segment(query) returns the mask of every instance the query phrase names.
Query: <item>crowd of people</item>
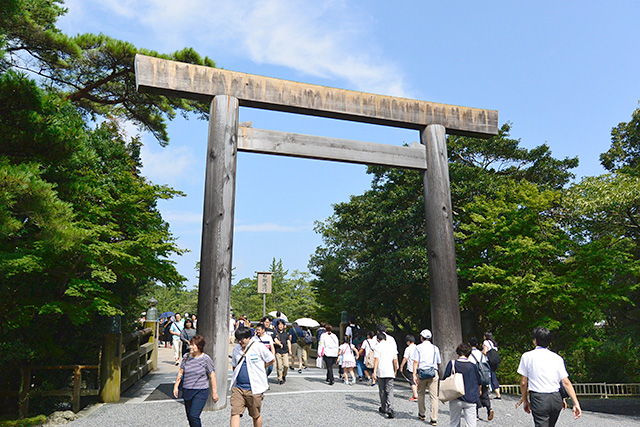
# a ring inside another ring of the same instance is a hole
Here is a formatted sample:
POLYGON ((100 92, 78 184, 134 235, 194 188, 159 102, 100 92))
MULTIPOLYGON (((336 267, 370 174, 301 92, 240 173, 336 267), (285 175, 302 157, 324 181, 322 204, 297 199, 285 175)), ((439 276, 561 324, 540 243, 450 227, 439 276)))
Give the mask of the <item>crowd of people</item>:
MULTIPOLYGON (((326 369, 326 384, 335 385, 334 367, 337 363, 339 379, 351 387, 359 381, 369 386, 377 386, 380 400, 379 412, 394 419, 394 382, 400 373, 412 389, 410 402, 417 402, 419 419, 427 421, 427 393, 429 397, 429 425, 437 425, 439 405, 447 401, 449 405, 451 427, 459 427, 464 419, 466 427, 474 427, 480 418, 480 410, 486 410, 486 421, 491 421, 495 415, 491 402, 491 393, 501 400, 500 387, 496 373, 500 362, 497 343, 490 332, 485 333, 482 342, 474 337, 456 347, 457 358, 448 362, 441 379, 439 374, 442 361, 440 349, 432 343, 432 332, 427 329, 420 331, 418 344, 414 335, 405 335, 406 347, 400 362, 397 342, 382 323, 375 330, 365 332, 351 318, 341 341, 330 324, 321 323, 314 336, 309 328, 293 322, 288 328, 285 320, 278 311, 274 319, 266 315, 254 326, 244 315, 230 320, 230 342, 237 342, 232 354, 233 379, 231 385, 232 426, 239 426, 239 418, 247 410, 255 426, 262 426, 261 409, 263 394, 269 387, 268 378, 275 364, 278 385, 284 385, 290 368, 301 373, 306 369, 312 343, 317 342, 317 367, 326 369), (464 384, 463 391, 450 398, 442 398, 442 389, 445 380, 458 375, 464 384)), ((561 357, 547 349, 550 342, 550 332, 543 328, 535 328, 533 342, 536 349, 523 354, 518 371, 522 376, 520 405, 528 413, 533 413, 535 426, 554 426, 561 410, 566 407, 565 397, 572 398, 574 417, 581 416, 581 409, 561 357)), ((204 339, 196 334, 197 316, 175 314, 163 324, 163 340, 171 343, 179 370, 174 392, 177 397, 180 383, 185 385, 185 406, 190 426, 199 426, 199 415, 209 394, 217 401, 217 390, 205 390, 204 384, 209 380, 215 385, 214 362, 203 352, 204 339)))

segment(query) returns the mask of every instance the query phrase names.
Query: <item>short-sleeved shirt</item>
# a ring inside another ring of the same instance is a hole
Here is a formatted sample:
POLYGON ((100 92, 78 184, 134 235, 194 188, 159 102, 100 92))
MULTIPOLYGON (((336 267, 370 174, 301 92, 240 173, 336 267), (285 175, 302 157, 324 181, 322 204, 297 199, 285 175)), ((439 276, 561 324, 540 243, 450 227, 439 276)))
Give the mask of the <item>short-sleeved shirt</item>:
POLYGON ((538 346, 534 350, 524 353, 521 358, 517 372, 521 375, 528 378, 528 390, 541 393, 551 393, 559 391, 560 387, 560 383, 563 379, 568 377, 563 358, 557 354, 543 347, 538 346))
POLYGON ((323 348, 324 356, 329 357, 337 357, 339 350, 339 344, 337 336, 333 332, 331 333, 325 332, 320 339, 319 348, 323 348))
MULTIPOLYGON (((234 348, 231 363, 233 367, 237 367, 241 359, 247 362, 247 371, 250 379, 252 395, 263 394, 268 388, 268 382, 265 369, 265 364, 274 360, 273 354, 259 341, 254 340, 250 342, 251 347, 246 348, 246 354, 244 358, 242 356, 245 352, 239 343, 234 348)), ((232 380, 229 389, 230 390, 236 385, 237 377, 240 373, 240 368, 234 370, 232 380)))
POLYGON ((298 342, 298 339, 304 337, 304 331, 299 326, 297 327, 292 327, 289 332, 290 336, 291 336, 292 344, 298 342))
POLYGON ((418 369, 426 369, 432 367, 437 369, 437 367, 441 362, 441 357, 440 352, 438 347, 434 345, 429 341, 424 341, 415 347, 413 358, 414 361, 418 361, 418 369))
POLYGON ((265 334, 271 337, 272 341, 276 338, 276 332, 273 328, 269 328, 265 330, 265 334))
POLYGON ((182 381, 183 388, 188 389, 205 389, 209 388, 209 377, 211 373, 216 371, 212 360, 208 355, 203 353, 198 357, 194 358, 189 355, 185 355, 180 365, 180 369, 184 370, 182 381))
POLYGON ((407 369, 409 372, 413 372, 413 361, 414 363, 413 357, 416 346, 414 342, 405 349, 403 357, 407 359, 407 369))
POLYGON ((355 353, 351 347, 352 345, 348 343, 343 343, 339 348, 339 350, 342 350, 343 358, 343 363, 348 362, 355 363, 356 361, 355 353))
POLYGON ((386 339, 385 341, 389 342, 394 348, 395 349, 395 353, 396 355, 399 354, 397 344, 395 338, 389 334, 385 333, 386 339))
POLYGON ((177 337, 174 339, 179 339, 181 334, 184 329, 184 320, 180 320, 179 322, 173 322, 170 328, 170 331, 177 333, 179 334, 177 335, 173 335, 172 333, 172 337, 177 337))
POLYGON ((280 332, 276 331, 276 338, 278 338, 283 346, 275 345, 276 353, 281 354, 288 354, 289 352, 289 348, 287 342, 289 339, 289 335, 286 331, 280 332))
POLYGON ((397 359, 397 349, 391 342, 384 340, 379 342, 374 349, 374 358, 378 359, 377 376, 380 378, 395 378, 394 365, 394 359, 397 359))
POLYGON ((254 338, 263 344, 267 347, 267 349, 271 351, 272 347, 274 347, 274 343, 272 337, 268 334, 266 332, 261 336, 255 335, 254 338))

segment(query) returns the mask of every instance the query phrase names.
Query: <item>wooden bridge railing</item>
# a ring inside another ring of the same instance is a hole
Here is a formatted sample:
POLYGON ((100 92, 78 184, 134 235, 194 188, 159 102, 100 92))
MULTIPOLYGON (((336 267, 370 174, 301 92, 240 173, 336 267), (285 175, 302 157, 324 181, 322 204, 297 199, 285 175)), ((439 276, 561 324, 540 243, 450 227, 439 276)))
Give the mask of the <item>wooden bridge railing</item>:
POLYGON ((157 369, 157 322, 149 321, 145 323, 146 328, 125 336, 115 333, 106 334, 102 353, 100 383, 101 381, 100 398, 101 402, 115 402, 119 401, 121 393, 127 390, 151 370, 157 369))
POLYGON ((65 396, 71 398, 72 406, 72 410, 77 413, 80 409, 80 398, 83 396, 97 396, 100 391, 96 388, 82 388, 82 374, 83 370, 99 370, 99 365, 62 365, 58 366, 26 366, 22 367, 21 372, 22 380, 19 395, 19 415, 21 419, 28 414, 30 396, 32 392, 32 383, 33 371, 40 370, 71 370, 74 372, 73 377, 73 387, 54 390, 38 390, 38 395, 43 396, 65 396))

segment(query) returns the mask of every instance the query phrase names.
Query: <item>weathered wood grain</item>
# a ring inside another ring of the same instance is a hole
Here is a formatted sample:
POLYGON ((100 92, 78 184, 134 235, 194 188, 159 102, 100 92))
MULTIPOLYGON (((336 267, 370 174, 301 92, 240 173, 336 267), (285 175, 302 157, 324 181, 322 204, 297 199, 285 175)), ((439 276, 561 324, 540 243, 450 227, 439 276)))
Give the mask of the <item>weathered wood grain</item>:
POLYGON ((232 269, 232 258, 237 152, 238 100, 233 97, 222 95, 214 98, 211 105, 207 154, 199 282, 198 305, 198 332, 206 341, 205 352, 211 355, 214 365, 218 368, 216 377, 217 391, 220 398, 216 404, 209 398, 204 410, 218 410, 226 407, 227 376, 229 323, 232 269))
POLYGON ((378 165, 422 170, 426 170, 426 154, 425 147, 419 144, 409 147, 325 137, 257 129, 249 127, 240 127, 238 133, 238 151, 280 155, 313 159, 338 161, 342 162, 371 165, 378 165))
POLYGON ((421 129, 428 125, 435 124, 443 125, 449 134, 485 137, 498 134, 498 111, 450 105, 327 87, 272 78, 171 61, 137 54, 135 59, 136 83, 140 91, 207 101, 217 95, 228 95, 239 99, 241 106, 288 112, 414 129, 421 129))
POLYGON ((427 161, 427 169, 423 175, 424 188, 430 295, 433 342, 439 346, 442 356, 441 375, 447 363, 455 354, 455 349, 462 341, 461 324, 453 223, 445 129, 439 125, 430 125, 421 134, 421 142, 426 145, 427 161))

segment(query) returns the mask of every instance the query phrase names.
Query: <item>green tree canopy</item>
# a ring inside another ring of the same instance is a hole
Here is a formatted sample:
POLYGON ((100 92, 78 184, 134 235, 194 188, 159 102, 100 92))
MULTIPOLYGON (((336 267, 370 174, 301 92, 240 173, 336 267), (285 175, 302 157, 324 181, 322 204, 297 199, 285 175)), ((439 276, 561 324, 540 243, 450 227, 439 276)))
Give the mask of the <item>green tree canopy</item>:
MULTIPOLYGON (((266 312, 275 311, 282 311, 291 322, 300 317, 315 317, 318 307, 315 292, 310 283, 310 273, 294 271, 290 276, 288 270, 284 269, 283 262, 274 258, 269 268, 272 273, 272 294, 266 294, 266 312)), ((258 294, 257 278, 243 278, 233 285, 231 291, 231 304, 236 315, 245 315, 254 322, 262 317, 263 299, 262 294, 258 294)))

